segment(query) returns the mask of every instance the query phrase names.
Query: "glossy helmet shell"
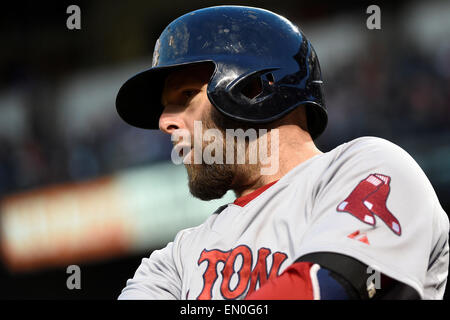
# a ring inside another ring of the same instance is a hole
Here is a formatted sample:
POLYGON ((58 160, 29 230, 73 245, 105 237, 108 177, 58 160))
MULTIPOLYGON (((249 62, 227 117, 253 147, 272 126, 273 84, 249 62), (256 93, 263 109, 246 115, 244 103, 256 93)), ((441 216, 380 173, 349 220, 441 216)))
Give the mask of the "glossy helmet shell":
POLYGON ((147 129, 157 129, 160 116, 163 110, 161 96, 165 76, 171 71, 182 66, 198 63, 213 63, 215 68, 207 87, 208 97, 214 107, 230 118, 247 123, 264 124, 278 119, 300 105, 306 105, 309 132, 314 140, 324 131, 327 123, 327 114, 323 96, 323 85, 318 58, 311 44, 298 27, 284 17, 264 9, 239 6, 216 6, 193 11, 182 16, 170 23, 164 30, 157 41, 153 56, 152 67, 134 76, 124 83, 117 94, 116 107, 119 114, 126 122, 134 126, 147 129), (261 91, 255 96, 249 96, 244 89, 257 79, 261 85, 261 91))

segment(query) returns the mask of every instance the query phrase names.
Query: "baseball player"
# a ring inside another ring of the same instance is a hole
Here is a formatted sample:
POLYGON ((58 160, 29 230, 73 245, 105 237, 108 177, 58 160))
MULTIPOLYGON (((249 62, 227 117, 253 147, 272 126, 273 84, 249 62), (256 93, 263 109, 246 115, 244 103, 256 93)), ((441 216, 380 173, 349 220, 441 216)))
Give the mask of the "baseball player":
MULTIPOLYGON (((117 113, 129 124, 146 129, 159 129, 172 135, 182 129, 193 137, 196 121, 200 121, 203 129, 215 129, 223 133, 231 129, 268 129, 255 139, 276 141, 278 166, 274 172, 261 174, 264 163, 194 163, 186 161, 190 192, 201 200, 220 199, 229 189, 235 192, 236 200, 219 208, 201 225, 180 231, 172 242, 143 259, 133 278, 128 280, 118 299, 442 299, 445 291, 449 260, 449 221, 427 177, 410 155, 398 146, 381 138, 363 137, 345 143, 328 152, 320 152, 313 142, 325 129, 327 121, 319 62, 313 47, 298 27, 284 17, 263 9, 238 6, 218 6, 193 11, 176 19, 165 28, 156 44, 151 68, 132 77, 121 87, 116 100, 117 113)), ((192 147, 183 152, 184 160, 192 159, 196 151, 192 147)), ((222 141, 225 148, 237 148, 222 141)), ((246 142, 246 156, 251 142, 246 142)))

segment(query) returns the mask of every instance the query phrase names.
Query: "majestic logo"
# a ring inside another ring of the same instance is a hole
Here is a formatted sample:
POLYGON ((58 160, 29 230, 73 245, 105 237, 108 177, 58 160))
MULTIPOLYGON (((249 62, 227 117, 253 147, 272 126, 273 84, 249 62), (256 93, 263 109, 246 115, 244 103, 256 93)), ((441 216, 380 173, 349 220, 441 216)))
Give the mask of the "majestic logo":
POLYGON ((401 236, 401 227, 399 222, 386 206, 386 202, 390 191, 390 177, 380 174, 371 174, 359 183, 346 199, 337 206, 337 211, 344 212, 348 212, 363 222, 370 225, 375 226, 375 215, 379 217, 396 235, 401 236))
POLYGON ((359 241, 368 245, 370 245, 370 243, 366 233, 360 233, 360 231, 358 230, 348 235, 347 237, 351 239, 355 239, 355 240, 359 241))
POLYGON ((198 266, 205 262, 207 266, 203 276, 203 288, 197 299, 212 299, 212 290, 219 276, 216 266, 220 263, 224 264, 222 271, 222 281, 219 285, 221 295, 226 299, 236 299, 240 297, 245 293, 249 294, 257 289, 257 285, 261 286, 270 279, 278 276, 279 270, 283 262, 287 259, 287 254, 280 252, 276 252, 272 254, 270 249, 266 248, 259 248, 256 263, 252 269, 253 261, 253 255, 251 249, 245 245, 241 245, 233 249, 226 251, 216 250, 203 250, 198 261, 198 266), (236 260, 240 255, 242 262, 239 270, 235 271, 236 260), (272 264, 268 273, 267 258, 272 255, 272 264), (232 285, 231 282, 232 276, 237 277, 236 284, 232 285))

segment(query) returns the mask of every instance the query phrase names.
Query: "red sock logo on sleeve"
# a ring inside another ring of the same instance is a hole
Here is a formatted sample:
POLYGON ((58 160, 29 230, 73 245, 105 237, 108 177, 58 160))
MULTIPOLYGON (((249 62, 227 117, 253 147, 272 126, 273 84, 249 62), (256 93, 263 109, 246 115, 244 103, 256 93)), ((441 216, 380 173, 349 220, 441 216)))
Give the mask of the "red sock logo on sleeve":
POLYGON ((386 203, 390 190, 390 177, 382 174, 371 174, 357 185, 346 199, 337 206, 337 211, 342 212, 348 212, 363 222, 370 225, 375 226, 375 215, 379 217, 394 233, 400 236, 401 234, 401 227, 399 222, 387 207, 386 203))

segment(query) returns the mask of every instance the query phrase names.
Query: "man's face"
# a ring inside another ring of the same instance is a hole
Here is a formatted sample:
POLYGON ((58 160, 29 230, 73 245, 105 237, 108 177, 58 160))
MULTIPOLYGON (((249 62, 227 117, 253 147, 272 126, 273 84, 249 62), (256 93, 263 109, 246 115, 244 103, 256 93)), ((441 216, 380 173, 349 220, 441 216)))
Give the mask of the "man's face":
POLYGON ((164 110, 159 119, 159 129, 169 134, 173 134, 175 130, 180 129, 188 130, 192 135, 194 131, 194 120, 198 121, 213 108, 206 94, 207 85, 213 70, 208 65, 190 66, 174 71, 167 76, 162 94, 161 100, 164 107, 164 110))
MULTIPOLYGON (((172 135, 177 130, 182 129, 187 130, 192 138, 191 146, 194 146, 194 121, 202 121, 202 131, 204 132, 208 129, 217 128, 225 133, 225 127, 218 128, 217 123, 214 119, 221 119, 222 115, 213 107, 207 96, 207 85, 212 74, 213 70, 212 66, 204 64, 201 65, 191 66, 172 72, 166 79, 162 95, 162 103, 164 106, 164 110, 159 120, 159 126, 162 131, 172 135)), ((229 190, 233 187, 233 183, 238 179, 234 178, 239 175, 239 170, 244 170, 233 164, 219 163, 206 164, 203 160, 200 164, 194 164, 193 157, 194 153, 192 149, 190 153, 182 156, 190 157, 190 164, 185 164, 188 174, 190 192, 196 197, 205 200, 210 200, 220 198, 229 190)), ((202 152, 205 147, 205 143, 201 140, 202 152)), ((225 142, 222 148, 226 149, 225 142)))

